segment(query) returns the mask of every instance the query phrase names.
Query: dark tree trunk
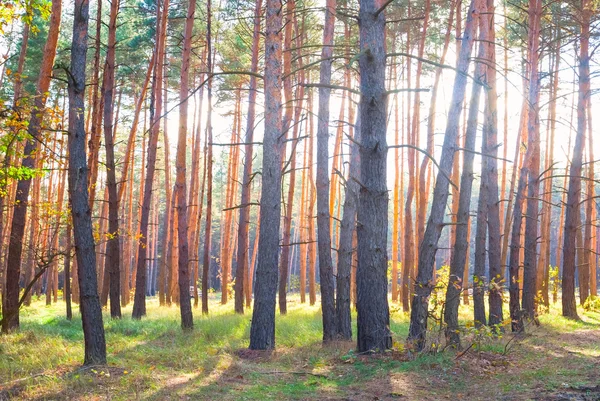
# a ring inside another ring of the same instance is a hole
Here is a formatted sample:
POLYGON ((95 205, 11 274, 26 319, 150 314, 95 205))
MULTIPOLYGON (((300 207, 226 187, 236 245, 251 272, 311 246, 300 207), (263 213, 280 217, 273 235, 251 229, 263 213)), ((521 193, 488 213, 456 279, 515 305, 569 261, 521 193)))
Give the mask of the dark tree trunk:
POLYGON ((359 352, 382 352, 392 347, 392 340, 389 325, 389 309, 387 295, 387 259, 388 199, 386 180, 386 160, 388 149, 386 141, 386 124, 387 96, 385 88, 385 67, 386 63, 385 42, 385 13, 377 11, 383 2, 374 0, 361 0, 359 13, 360 29, 360 51, 359 63, 361 78, 360 88, 361 96, 359 105, 361 126, 360 143, 360 180, 361 186, 357 211, 358 263, 356 276, 357 296, 357 347, 359 352))
POLYGON ((71 63, 69 79, 69 191, 73 224, 75 247, 77 260, 80 295, 80 305, 84 337, 85 350, 84 365, 106 364, 106 348, 101 306, 98 294, 96 271, 96 260, 90 208, 88 201, 88 169, 86 157, 85 142, 84 112, 85 76, 89 4, 87 0, 75 0, 74 9, 73 36, 71 48, 71 63))
POLYGON ((281 83, 282 67, 281 63, 282 45, 282 23, 281 2, 274 0, 267 0, 266 7, 265 68, 264 80, 265 102, 265 129, 264 133, 260 219, 261 223, 258 254, 258 264, 256 270, 255 297, 250 336, 250 349, 260 350, 273 349, 275 345, 275 308, 278 279, 278 257, 281 210, 281 164, 283 147, 281 106, 281 83))
POLYGON ((452 98, 448 115, 448 119, 440 161, 440 169, 437 177, 432 200, 432 206, 430 215, 419 251, 417 279, 415 283, 408 340, 414 344, 414 348, 419 351, 423 349, 425 345, 427 326, 429 297, 434 286, 433 275, 437 248, 442 229, 446 205, 449 194, 449 181, 456 149, 456 140, 458 135, 460 118, 464 100, 467 81, 467 76, 473 44, 475 28, 479 14, 479 5, 476 0, 472 0, 469 9, 457 65, 457 72, 454 83, 452 98))

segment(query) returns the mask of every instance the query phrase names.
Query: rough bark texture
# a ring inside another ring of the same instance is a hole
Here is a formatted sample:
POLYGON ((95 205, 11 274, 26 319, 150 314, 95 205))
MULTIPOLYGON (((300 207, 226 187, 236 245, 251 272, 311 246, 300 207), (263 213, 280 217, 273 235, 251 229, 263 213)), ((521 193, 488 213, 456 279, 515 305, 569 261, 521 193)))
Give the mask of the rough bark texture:
POLYGON ((278 257, 281 210, 281 165, 283 145, 282 132, 281 101, 281 83, 282 67, 281 63, 282 45, 282 22, 281 3, 275 0, 267 0, 266 7, 265 68, 264 80, 265 102, 265 126, 263 144, 262 184, 261 193, 261 206, 260 210, 261 228, 258 253, 258 265, 256 271, 255 296, 250 335, 250 349, 259 350, 273 349, 275 345, 275 309, 278 275, 278 257))
POLYGON ((460 119, 465 93, 467 81, 467 75, 473 43, 475 27, 479 14, 480 5, 476 0, 472 0, 469 9, 457 65, 457 73, 455 79, 440 162, 440 170, 437 177, 432 200, 432 208, 419 251, 417 279, 415 283, 408 340, 413 343, 415 350, 422 350, 425 345, 427 326, 429 297, 434 286, 433 277, 437 247, 443 226, 443 220, 447 201, 449 194, 449 183, 448 178, 451 174, 460 119))
POLYGON ((387 95, 385 91, 385 66, 386 62, 385 43, 385 15, 383 11, 377 12, 383 2, 375 0, 361 0, 359 13, 360 29, 360 50, 359 65, 361 77, 360 89, 361 95, 359 106, 361 124, 360 145, 360 191, 357 215, 358 263, 356 276, 357 296, 357 347, 359 352, 382 352, 393 346, 389 325, 389 309, 387 295, 387 259, 388 199, 386 180, 386 160, 388 149, 386 141, 386 123, 387 95))
POLYGON ((106 348, 101 307, 97 289, 96 266, 91 214, 88 197, 88 171, 85 147, 84 107, 85 77, 89 4, 87 0, 75 0, 74 9, 73 36, 71 48, 71 64, 69 78, 69 191, 74 234, 74 239, 77 261, 80 296, 80 306, 84 336, 84 365, 106 364, 106 348))
MULTIPOLYGON (((28 200, 32 178, 17 181, 16 192, 13 210, 13 214, 10 231, 5 280, 6 284, 3 299, 3 314, 8 317, 3 320, 2 332, 6 332, 19 327, 19 305, 21 263, 27 212, 29 204, 28 200)), ((35 154, 38 148, 39 138, 42 128, 42 122, 56 51, 61 20, 61 0, 54 0, 52 4, 48 34, 45 46, 36 89, 36 95, 29 120, 28 133, 30 137, 26 142, 21 167, 31 169, 35 168, 35 154)))

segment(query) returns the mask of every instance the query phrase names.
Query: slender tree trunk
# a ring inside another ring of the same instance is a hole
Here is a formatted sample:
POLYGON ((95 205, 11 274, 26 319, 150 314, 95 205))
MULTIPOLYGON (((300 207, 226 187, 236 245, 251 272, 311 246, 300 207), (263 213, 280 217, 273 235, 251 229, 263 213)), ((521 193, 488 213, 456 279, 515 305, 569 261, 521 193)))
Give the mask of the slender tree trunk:
POLYGON ((265 65, 264 81, 265 103, 265 126, 263 144, 263 160, 260 216, 261 222, 261 233, 259 241, 258 258, 258 264, 256 274, 255 296, 250 336, 250 349, 257 349, 262 350, 273 349, 275 345, 275 307, 277 287, 279 237, 281 213, 281 166, 283 149, 281 105, 281 88, 282 22, 281 3, 275 0, 267 0, 266 7, 265 65))
POLYGON ((74 8, 73 39, 71 47, 71 64, 69 78, 69 188, 74 234, 74 240, 77 260, 79 287, 81 292, 80 303, 85 348, 84 353, 84 365, 106 365, 106 349, 102 313, 97 290, 95 253, 92 229, 91 213, 88 197, 88 171, 85 150, 85 129, 84 125, 85 107, 84 101, 85 91, 85 75, 89 3, 85 0, 75 0, 74 8))
POLYGON ((66 242, 65 246, 64 267, 64 297, 66 305, 66 317, 68 321, 72 320, 72 314, 71 291, 71 275, 70 273, 71 269, 72 235, 72 227, 71 220, 69 219, 66 230, 65 237, 66 242))
POLYGON ((101 136, 101 128, 103 102, 100 96, 100 76, 101 33, 102 21, 102 1, 98 1, 96 13, 96 30, 94 44, 95 51, 93 65, 93 85, 91 86, 92 96, 92 106, 90 113, 92 116, 92 125, 88 145, 88 164, 90 168, 89 181, 88 185, 90 193, 90 206, 93 211, 93 206, 95 198, 98 169, 98 164, 101 136))
MULTIPOLYGON (((244 313, 244 280, 251 281, 252 277, 248 277, 249 226, 252 174, 253 150, 253 143, 256 108, 257 84, 257 77, 251 74, 249 85, 248 106, 245 141, 245 156, 242 182, 241 205, 239 216, 238 235, 238 244, 236 278, 235 291, 235 309, 236 313, 244 313)), ((251 65, 251 71, 255 74, 258 70, 258 59, 260 39, 262 0, 257 0, 255 7, 251 65)), ((252 294, 247 294, 247 299, 252 294)))
POLYGON ((115 75, 115 55, 117 20, 119 9, 120 0, 111 0, 110 19, 108 29, 108 42, 105 69, 103 78, 104 98, 104 134, 106 157, 106 172, 107 176, 108 200, 108 231, 106 248, 105 271, 109 272, 110 311, 112 318, 121 318, 120 295, 120 272, 119 225, 119 202, 117 188, 114 149, 113 118, 115 75))
MULTIPOLYGON (((31 185, 31 178, 17 181, 16 188, 16 194, 10 231, 5 280, 6 284, 3 299, 3 314, 5 318, 2 323, 2 333, 19 328, 19 299, 20 289, 19 284, 21 272, 22 253, 24 238, 27 209, 29 205, 28 199, 31 185)), ((26 142, 21 167, 28 169, 35 169, 35 154, 38 148, 42 126, 42 121, 49 88, 57 45, 61 19, 61 0, 54 0, 52 3, 48 35, 44 49, 36 90, 36 95, 29 120, 28 133, 29 137, 26 142)))
POLYGON ((498 157, 498 124, 496 68, 495 27, 495 9, 493 0, 487 0, 487 9, 486 14, 482 19, 482 29, 487 32, 486 39, 482 44, 486 49, 485 58, 487 64, 485 81, 487 85, 484 125, 486 144, 481 148, 486 156, 485 170, 481 179, 486 181, 488 186, 487 201, 488 247, 489 279, 489 324, 495 330, 503 321, 503 313, 502 309, 504 286, 504 274, 503 263, 501 259, 501 227, 500 218, 497 157, 498 157))
MULTIPOLYGON (((463 282, 463 274, 467 261, 470 238, 469 233, 470 208, 474 173, 474 156, 480 99, 481 85, 473 84, 466 127, 464 150, 463 167, 461 175, 459 200, 457 216, 457 222, 454 245, 450 266, 449 280, 446 295, 446 303, 444 311, 444 321, 446 325, 446 338, 453 346, 460 347, 458 312, 461 291, 467 287, 463 282)), ((483 73, 484 65, 478 62, 475 67, 474 77, 480 79, 483 73)))
POLYGON ((562 294, 562 314, 566 317, 578 319, 575 297, 575 274, 576 266, 575 262, 576 240, 576 234, 579 228, 581 188, 582 158, 585 139, 587 102, 590 98, 590 85, 589 56, 590 19, 589 0, 581 0, 581 29, 579 63, 579 86, 577 108, 577 128, 569 176, 569 183, 566 207, 564 244, 563 249, 562 294))
POLYGON ((207 192, 205 230, 203 257, 202 292, 202 314, 208 314, 208 303, 209 275, 211 243, 212 209, 212 187, 213 173, 212 169, 213 163, 212 159, 213 155, 212 150, 212 80, 210 76, 212 73, 213 52, 212 54, 211 21, 212 17, 211 0, 207 0, 207 32, 206 36, 207 44, 207 69, 209 76, 207 83, 207 100, 208 104, 207 117, 207 140, 205 144, 207 184, 207 192))
POLYGON ((156 58, 157 62, 156 71, 156 81, 154 98, 155 100, 155 112, 150 125, 148 144, 146 172, 144 178, 144 186, 139 227, 139 240, 136 270, 134 303, 132 313, 133 319, 139 319, 146 314, 146 304, 145 300, 146 288, 146 270, 148 235, 148 227, 150 212, 152 188, 153 189, 156 164, 157 145, 162 111, 162 97, 163 69, 161 64, 164 57, 167 18, 169 1, 165 0, 160 15, 160 24, 157 28, 157 45, 156 58))
POLYGON ((346 183, 346 190, 343 209, 343 216, 341 224, 338 255, 336 307, 336 312, 337 334, 341 339, 348 340, 352 340, 351 309, 351 276, 353 253, 353 237, 356 230, 356 216, 360 190, 358 182, 361 171, 359 148, 357 143, 360 143, 361 125, 360 117, 362 112, 358 110, 358 116, 354 128, 355 135, 350 145, 350 169, 346 183))
POLYGON ((316 180, 317 214, 317 234, 319 265, 323 330, 323 342, 334 340, 336 332, 335 313, 335 307, 333 270, 331 254, 331 233, 329 210, 329 181, 328 177, 329 151, 329 112, 331 73, 336 2, 335 0, 327 0, 325 8, 325 20, 323 34, 323 46, 321 54, 320 77, 317 140, 317 165, 316 180))
POLYGON ((188 5, 183 44, 179 97, 179 124, 176 167, 177 172, 176 177, 178 228, 178 240, 179 250, 178 254, 179 292, 181 323, 182 329, 190 331, 193 327, 193 320, 189 290, 190 283, 189 272, 188 225, 186 170, 187 126, 188 113, 189 75, 191 47, 196 1, 190 0, 188 5))
MULTIPOLYGON (((284 166, 289 176, 288 191, 287 195, 286 208, 284 216, 282 246, 279 270, 280 270, 278 291, 279 297, 279 310, 281 314, 287 314, 287 282, 289 274, 290 257, 292 236, 291 234, 292 226, 292 218, 296 177, 296 151, 298 131, 300 125, 299 116, 302 101, 304 88, 303 83, 298 84, 296 94, 296 112, 294 118, 294 125, 292 129, 292 133, 289 163, 284 161, 284 166)), ((283 79, 285 111, 283 119, 283 129, 284 137, 288 138, 288 132, 292 123, 292 114, 294 111, 294 96, 292 91, 291 62, 292 54, 291 54, 293 30, 292 29, 295 18, 295 4, 294 0, 288 0, 286 12, 283 60, 283 73, 285 78, 283 79)))
MULTIPOLYGON (((309 290, 309 303, 311 306, 315 304, 316 300, 316 273, 317 251, 317 247, 315 244, 316 231, 315 227, 314 208, 316 199, 316 190, 314 180, 313 166, 314 144, 314 124, 313 113, 310 113, 309 120, 309 156, 308 160, 309 170, 309 187, 308 226, 308 234, 309 272, 308 276, 309 290)), ((308 99, 308 109, 313 111, 313 92, 309 90, 308 99)))
POLYGON ((525 230, 525 248, 522 308, 527 319, 534 319, 537 276, 537 259, 539 192, 540 154, 539 111, 539 94, 540 90, 539 73, 540 43, 542 0, 530 0, 529 7, 529 41, 530 69, 528 103, 528 152, 531 148, 531 158, 528 163, 527 204, 525 230))
POLYGON ((423 349, 425 345, 427 326, 429 297, 433 288, 433 275, 437 246, 443 225, 446 204, 449 194, 448 188, 449 184, 448 178, 451 174, 461 113, 464 100, 467 81, 466 73, 469 67, 475 29, 481 7, 479 1, 472 0, 469 11, 457 64, 457 73, 455 77, 454 85, 440 162, 440 169, 436 180, 432 202, 432 208, 422 242, 419 248, 418 269, 417 277, 414 288, 414 296, 412 302, 411 318, 408 338, 414 345, 415 349, 419 351, 423 349))

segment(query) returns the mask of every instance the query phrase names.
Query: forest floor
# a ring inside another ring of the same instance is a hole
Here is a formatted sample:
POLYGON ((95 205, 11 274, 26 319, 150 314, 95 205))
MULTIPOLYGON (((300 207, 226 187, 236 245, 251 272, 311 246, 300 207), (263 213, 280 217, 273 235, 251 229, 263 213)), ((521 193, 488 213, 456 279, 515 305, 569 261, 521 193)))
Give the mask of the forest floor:
MULTIPOLYGON (((105 314, 105 321, 109 367, 80 368, 83 357, 83 338, 79 316, 70 321, 65 320, 63 302, 48 307, 40 300, 22 311, 20 332, 0 337, 0 399, 35 400, 342 400, 600 400, 600 313, 579 311, 583 321, 576 322, 561 318, 557 304, 549 313, 540 316, 541 326, 528 326, 526 336, 516 337, 506 333, 501 339, 492 338, 487 331, 468 328, 463 343, 465 353, 447 349, 411 357, 402 347, 408 328, 408 316, 392 304, 391 321, 395 350, 379 356, 356 355, 354 342, 341 342, 323 347, 321 343, 321 320, 319 306, 300 305, 298 296, 291 296, 287 316, 277 316, 276 351, 269 353, 247 351, 251 313, 241 316, 233 314, 233 304, 221 306, 216 293, 211 299, 211 314, 204 318, 195 308, 195 327, 192 333, 183 333, 180 328, 178 307, 160 308, 156 299, 148 299, 148 316, 140 322, 130 319, 131 305, 123 310, 123 320, 112 320, 105 314)), ((431 334, 430 350, 441 348, 435 342, 441 336, 434 330, 431 334)), ((468 306, 461 306, 461 316, 466 323, 472 314, 468 306)))

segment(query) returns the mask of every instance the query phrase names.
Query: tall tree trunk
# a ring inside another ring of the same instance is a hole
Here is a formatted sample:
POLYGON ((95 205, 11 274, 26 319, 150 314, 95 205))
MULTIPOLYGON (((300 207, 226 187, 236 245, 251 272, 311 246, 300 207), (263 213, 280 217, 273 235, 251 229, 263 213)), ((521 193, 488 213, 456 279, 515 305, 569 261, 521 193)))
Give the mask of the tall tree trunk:
POLYGON ((493 0, 487 0, 487 10, 482 19, 482 30, 487 31, 486 40, 481 43, 486 48, 485 59, 487 63, 485 81, 487 85, 484 121, 485 138, 486 142, 482 149, 487 159, 482 180, 487 182, 487 205, 488 245, 489 281, 489 324, 495 330, 503 321, 502 300, 504 289, 504 274, 503 263, 501 259, 501 226, 500 219, 497 157, 498 153, 497 90, 496 74, 495 23, 495 9, 493 0))
POLYGON ((296 103, 296 110, 290 145, 290 156, 289 163, 284 161, 284 166, 288 171, 283 173, 289 173, 289 180, 286 207, 284 217, 282 245, 281 255, 279 268, 280 272, 279 277, 279 286, 278 290, 279 298, 279 310, 281 314, 287 314, 287 281, 289 273, 290 258, 292 235, 291 237, 293 207, 296 177, 295 165, 296 163, 296 151, 299 123, 299 113, 302 101, 304 88, 302 83, 298 84, 295 99, 292 90, 291 63, 292 54, 291 54, 293 30, 293 23, 296 19, 295 12, 295 4, 294 0, 288 0, 286 12, 283 62, 283 71, 284 77, 283 82, 285 111, 283 119, 283 128, 284 137, 287 138, 292 122, 292 114, 294 110, 294 100, 296 103))
MULTIPOLYGON (((236 313, 244 313, 244 280, 249 281, 253 279, 248 276, 249 227, 252 173, 253 151, 253 143, 256 108, 257 82, 256 76, 252 75, 250 77, 248 99, 248 109, 246 123, 245 148, 245 154, 242 183, 241 201, 240 202, 241 206, 239 214, 237 264, 235 290, 235 309, 236 313)), ((260 39, 262 0, 257 0, 254 13, 254 21, 251 66, 251 71, 255 74, 258 70, 258 59, 260 39)))
POLYGON ((361 0, 359 14, 360 50, 359 65, 361 77, 360 87, 361 97, 359 105, 361 126, 360 135, 360 180, 361 186, 357 212, 358 262, 356 277, 357 293, 357 348, 359 352, 376 351, 382 352, 393 346, 389 325, 389 309, 387 295, 387 241, 388 219, 388 199, 386 183, 386 160, 388 150, 386 140, 386 122, 387 96, 385 88, 385 67, 386 63, 385 40, 385 13, 381 8, 384 1, 370 0, 361 0))
POLYGON ((475 30, 481 6, 478 0, 472 0, 469 10, 458 61, 452 96, 440 162, 440 169, 436 180, 432 202, 432 207, 430 215, 419 251, 417 278, 414 287, 414 296, 412 302, 411 317, 408 340, 413 342, 415 349, 419 351, 423 349, 425 345, 427 326, 429 297, 433 288, 433 272, 438 241, 442 230, 446 204, 449 194, 448 188, 449 184, 448 178, 451 174, 461 113, 464 100, 467 81, 467 76, 473 44, 475 30))
POLYGON ((208 303, 209 275, 211 243, 212 209, 212 187, 213 173, 212 169, 213 165, 212 157, 213 157, 212 143, 213 139, 212 124, 212 80, 211 76, 213 69, 212 65, 213 61, 211 30, 211 21, 212 17, 211 0, 207 0, 207 32, 206 36, 207 44, 207 71, 209 75, 207 82, 207 100, 208 104, 207 117, 207 139, 205 143, 206 166, 207 184, 207 195, 205 225, 205 232, 203 256, 202 295, 202 314, 208 314, 208 303))
MULTIPOLYGON (((27 211, 29 205, 28 201, 31 184, 31 178, 17 181, 16 188, 16 193, 10 232, 6 271, 6 284, 3 299, 3 314, 5 318, 2 323, 2 332, 6 332, 19 327, 19 299, 20 289, 19 284, 21 271, 22 253, 27 211)), ((21 166, 27 169, 35 169, 35 158, 42 129, 42 121, 51 78, 60 27, 62 2, 58 0, 52 0, 50 22, 36 89, 36 95, 29 121, 28 134, 21 166)))
POLYGON ((260 215, 261 225, 258 254, 258 265, 256 271, 255 297, 250 336, 250 349, 273 349, 275 345, 275 307, 277 287, 279 237, 281 213, 281 166, 283 147, 281 105, 281 88, 282 22, 281 3, 275 0, 267 0, 266 7, 265 68, 264 81, 265 103, 265 124, 263 144, 263 155, 261 201, 260 215))
POLYGON ((120 0, 111 0, 110 19, 108 29, 108 40, 106 61, 103 79, 104 97, 104 134, 106 157, 106 167, 108 195, 108 231, 106 248, 105 271, 109 271, 110 312, 112 318, 121 318, 120 295, 120 274, 119 223, 119 203, 116 178, 114 149, 113 118, 115 75, 115 55, 117 20, 119 9, 120 0))
MULTIPOLYGON (((308 238, 309 268, 308 278, 309 286, 309 303, 311 306, 315 304, 316 300, 316 275, 317 247, 315 243, 316 232, 315 227, 314 208, 316 199, 316 190, 314 180, 313 166, 314 150, 314 124, 313 113, 310 113, 309 120, 309 156, 308 160, 309 172, 309 195, 308 200, 309 204, 308 209, 308 238)), ((313 111, 313 92, 309 90, 308 99, 308 109, 313 111)))
POLYGON ((331 73, 336 5, 336 0, 327 0, 325 8, 325 20, 323 34, 323 46, 321 54, 320 74, 319 101, 317 135, 317 162, 316 183, 317 205, 317 234, 319 265, 323 330, 323 342, 334 340, 336 334, 335 315, 335 307, 333 269, 331 254, 331 231, 329 211, 329 179, 328 175, 329 153, 329 112, 331 73))
POLYGON ((590 17, 589 0, 581 0, 581 29, 579 63, 579 85, 577 109, 577 129, 569 175, 569 183, 566 207, 564 244, 563 249, 562 294, 562 314, 566 317, 578 319, 575 297, 575 274, 576 266, 575 262, 576 240, 576 234, 579 228, 581 187, 582 159, 585 140, 587 103, 590 98, 590 83, 589 58, 590 17))
POLYGON ((190 0, 188 5, 183 44, 179 97, 179 125, 176 164, 176 179, 178 226, 178 243, 179 247, 178 258, 178 276, 181 323, 182 329, 190 331, 193 327, 193 320, 189 288, 190 284, 189 271, 188 226, 187 193, 186 180, 186 160, 189 80, 190 57, 196 1, 190 0))
POLYGON ((81 294, 80 299, 80 305, 84 338, 84 365, 106 365, 106 347, 101 308, 97 289, 95 253, 92 229, 91 213, 88 197, 88 170, 85 149, 85 143, 86 137, 84 124, 85 106, 84 102, 88 20, 89 4, 87 0, 75 0, 74 9, 73 36, 71 48, 71 64, 69 78, 69 191, 74 233, 74 239, 77 261, 79 286, 81 294))
POLYGON ((157 145, 162 111, 162 99, 163 69, 161 64, 164 59, 166 30, 169 0, 165 0, 158 19, 160 23, 157 29, 156 59, 157 63, 156 70, 156 81, 154 97, 155 101, 155 108, 149 132, 146 172, 144 178, 144 185, 139 228, 139 242, 137 256, 134 303, 132 313, 133 319, 139 319, 146 314, 146 304, 145 300, 146 288, 146 270, 148 235, 148 227, 150 212, 152 190, 153 190, 156 162, 157 145))
POLYGON ((539 73, 540 43, 542 0, 530 0, 529 7, 529 59, 530 68, 528 102, 528 152, 531 148, 531 157, 528 161, 527 204, 525 230, 525 250, 522 307, 526 319, 535 319, 535 305, 537 274, 538 213, 539 209, 539 178, 540 162, 539 95, 540 90, 539 73))
MULTIPOLYGON (((467 288, 466 283, 463 283, 463 274, 467 261, 470 238, 470 231, 469 227, 471 199, 474 175, 474 154, 478 121, 478 117, 480 101, 481 85, 475 83, 472 87, 468 116, 466 124, 463 165, 460 182, 460 189, 454 246, 450 266, 449 280, 446 293, 444 315, 444 321, 446 325, 446 338, 453 346, 460 347, 458 312, 461 291, 467 288)), ((482 76, 484 67, 483 63, 476 63, 474 77, 479 80, 482 76)))
POLYGON ((93 211, 93 206, 95 198, 98 169, 98 163, 101 137, 102 109, 104 104, 100 96, 100 65, 101 43, 102 11, 102 1, 97 1, 95 34, 94 47, 95 51, 93 65, 93 83, 91 87, 92 95, 92 106, 89 114, 91 114, 92 124, 88 145, 88 164, 90 169, 90 173, 88 178, 89 182, 88 184, 90 193, 90 206, 93 211))

